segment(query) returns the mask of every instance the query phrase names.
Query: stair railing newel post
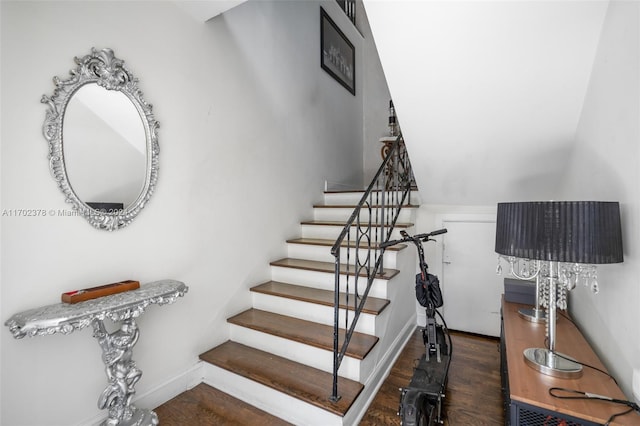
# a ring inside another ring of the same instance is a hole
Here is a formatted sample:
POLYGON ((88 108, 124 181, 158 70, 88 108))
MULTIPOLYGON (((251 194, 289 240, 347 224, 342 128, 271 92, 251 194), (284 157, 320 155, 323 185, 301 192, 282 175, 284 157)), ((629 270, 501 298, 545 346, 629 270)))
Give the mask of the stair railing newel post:
POLYGON ((333 369, 332 395, 328 398, 335 403, 341 398, 338 392, 338 371, 375 278, 380 275, 384 275, 383 260, 383 251, 378 249, 380 244, 389 240, 393 231, 403 204, 411 190, 411 166, 400 134, 399 135, 378 170, 331 249, 334 260, 335 269, 333 369), (356 234, 354 252, 354 310, 351 324, 348 319, 350 290, 351 228, 354 224, 356 234), (345 325, 344 341, 340 346, 340 273, 345 273, 346 286, 345 325), (358 280, 364 269, 366 273, 367 283, 362 295, 358 288, 358 280), (345 270, 341 266, 341 247, 347 238, 346 248, 347 252, 346 259, 347 264, 345 270), (360 214, 366 204, 368 217, 365 230, 363 231, 360 214), (367 251, 365 261, 361 263, 360 249, 367 251), (364 237, 367 245, 360 246, 364 237), (372 266, 372 244, 374 261, 372 266), (371 231, 375 228, 375 234, 371 231))

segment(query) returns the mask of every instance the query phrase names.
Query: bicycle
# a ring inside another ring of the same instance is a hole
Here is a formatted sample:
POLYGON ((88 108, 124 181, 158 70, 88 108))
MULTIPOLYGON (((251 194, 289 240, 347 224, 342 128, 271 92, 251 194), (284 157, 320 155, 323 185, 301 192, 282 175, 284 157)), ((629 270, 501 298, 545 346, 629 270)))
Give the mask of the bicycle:
POLYGON ((426 325, 422 330, 425 352, 418 361, 418 365, 414 369, 413 375, 408 387, 400 389, 400 403, 398 414, 401 418, 401 426, 421 426, 443 424, 442 401, 445 395, 452 348, 451 337, 443 317, 437 309, 443 305, 443 299, 437 276, 429 273, 427 264, 425 260, 422 242, 436 241, 430 237, 446 233, 448 229, 441 229, 432 232, 410 236, 406 231, 401 231, 402 239, 392 240, 381 244, 381 250, 400 243, 413 243, 416 247, 418 256, 420 271, 416 276, 416 298, 426 311, 426 325), (441 324, 437 323, 436 316, 440 318, 441 324))

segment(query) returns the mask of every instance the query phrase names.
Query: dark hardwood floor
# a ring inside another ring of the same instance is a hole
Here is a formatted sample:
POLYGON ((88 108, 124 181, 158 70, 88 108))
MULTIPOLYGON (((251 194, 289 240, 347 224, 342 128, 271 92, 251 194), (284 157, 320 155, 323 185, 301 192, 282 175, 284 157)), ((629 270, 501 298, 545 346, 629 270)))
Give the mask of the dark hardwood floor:
MULTIPOLYGON (((444 402, 445 425, 450 426, 471 425, 476 426, 504 424, 499 366, 500 367, 499 343, 497 339, 456 332, 452 332, 453 349, 447 390, 444 402)), ((162 426, 257 425, 286 425, 287 423, 216 390, 206 385, 201 384, 155 409, 162 426)), ((415 362, 424 352, 420 330, 416 330, 405 347, 361 422, 359 426, 400 425, 400 419, 397 415, 399 403, 399 388, 407 386, 411 378, 415 362)))

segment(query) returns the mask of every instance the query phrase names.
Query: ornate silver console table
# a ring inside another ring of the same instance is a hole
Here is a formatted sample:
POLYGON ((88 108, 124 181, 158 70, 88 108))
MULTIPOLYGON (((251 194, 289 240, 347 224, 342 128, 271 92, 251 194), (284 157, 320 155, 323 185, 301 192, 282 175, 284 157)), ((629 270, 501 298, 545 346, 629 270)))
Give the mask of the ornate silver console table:
POLYGON ((135 319, 141 315, 150 304, 162 305, 172 303, 187 292, 188 288, 184 283, 173 280, 162 280, 143 285, 139 289, 107 296, 74 304, 59 303, 26 311, 15 315, 5 322, 16 339, 20 338, 59 333, 66 334, 93 325, 93 335, 98 341, 102 349, 102 358, 105 363, 108 385, 98 399, 98 408, 108 410, 109 416, 102 424, 106 426, 125 425, 147 426, 159 424, 156 414, 150 410, 136 408, 131 402, 135 386, 142 374, 132 359, 132 349, 138 339, 139 332, 135 319), (103 321, 108 318, 115 322, 121 322, 119 329, 111 333, 107 332, 103 321))

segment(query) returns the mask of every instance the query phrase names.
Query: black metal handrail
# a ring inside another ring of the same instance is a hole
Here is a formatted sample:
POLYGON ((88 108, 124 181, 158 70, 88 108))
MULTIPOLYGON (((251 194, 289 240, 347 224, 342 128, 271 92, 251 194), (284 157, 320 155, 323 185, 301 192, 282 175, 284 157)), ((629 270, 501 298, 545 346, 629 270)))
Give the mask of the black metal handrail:
POLYGON ((384 276, 383 257, 378 245, 389 240, 398 218, 402 206, 410 203, 410 194, 413 184, 413 174, 401 134, 389 149, 380 167, 359 202, 332 248, 331 252, 335 259, 334 339, 333 356, 333 386, 331 400, 336 401, 340 399, 338 392, 338 371, 354 331, 361 312, 375 278, 384 276), (340 346, 340 276, 345 276, 346 308, 344 318, 344 338, 340 346), (361 293, 358 287, 358 280, 366 278, 366 285, 361 293), (348 309, 352 295, 354 311, 351 320, 348 309), (349 290, 353 278, 353 292, 349 290), (341 257, 346 258, 343 267, 341 257), (346 255, 341 251, 346 249, 346 255))

